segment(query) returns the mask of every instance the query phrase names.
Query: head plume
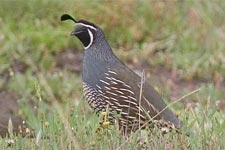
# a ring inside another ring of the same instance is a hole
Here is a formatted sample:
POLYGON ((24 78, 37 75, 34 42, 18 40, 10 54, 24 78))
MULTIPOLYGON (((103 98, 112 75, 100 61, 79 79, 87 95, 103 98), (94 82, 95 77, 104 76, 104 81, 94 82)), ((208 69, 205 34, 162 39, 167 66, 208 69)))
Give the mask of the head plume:
POLYGON ((61 17, 61 21, 70 20, 74 21, 76 23, 78 22, 72 17, 68 14, 63 14, 61 17))

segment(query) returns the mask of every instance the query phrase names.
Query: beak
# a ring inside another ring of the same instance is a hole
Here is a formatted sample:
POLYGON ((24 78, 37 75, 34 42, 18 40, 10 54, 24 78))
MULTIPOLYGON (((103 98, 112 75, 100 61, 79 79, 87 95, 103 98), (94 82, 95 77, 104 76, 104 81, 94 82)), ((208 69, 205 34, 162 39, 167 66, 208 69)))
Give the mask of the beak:
POLYGON ((76 31, 75 30, 70 33, 71 36, 76 35, 76 31))
POLYGON ((75 30, 70 33, 71 36, 75 35, 76 36, 80 33, 85 32, 83 30, 77 31, 75 30))
POLYGON ((71 35, 75 35, 75 36, 79 34, 80 33, 85 32, 85 31, 83 28, 82 30, 82 26, 75 24, 75 28, 74 29, 70 34, 71 35))

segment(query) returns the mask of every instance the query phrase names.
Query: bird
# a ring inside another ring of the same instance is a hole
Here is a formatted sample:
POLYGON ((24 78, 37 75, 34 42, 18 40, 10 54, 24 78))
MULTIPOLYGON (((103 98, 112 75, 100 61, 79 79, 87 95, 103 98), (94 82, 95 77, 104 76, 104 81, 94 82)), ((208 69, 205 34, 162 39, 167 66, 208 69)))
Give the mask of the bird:
POLYGON ((74 29, 70 35, 77 37, 83 45, 84 49, 82 74, 83 86, 83 94, 88 103, 98 114, 102 112, 108 112, 108 117, 111 123, 118 122, 120 128, 129 132, 131 131, 135 131, 143 127, 147 124, 155 124, 162 127, 169 126, 176 128, 180 128, 181 122, 175 114, 168 107, 158 92, 139 75, 126 66, 114 53, 102 29, 93 23, 83 19, 77 20, 68 14, 63 14, 60 21, 71 20, 75 23, 74 29))

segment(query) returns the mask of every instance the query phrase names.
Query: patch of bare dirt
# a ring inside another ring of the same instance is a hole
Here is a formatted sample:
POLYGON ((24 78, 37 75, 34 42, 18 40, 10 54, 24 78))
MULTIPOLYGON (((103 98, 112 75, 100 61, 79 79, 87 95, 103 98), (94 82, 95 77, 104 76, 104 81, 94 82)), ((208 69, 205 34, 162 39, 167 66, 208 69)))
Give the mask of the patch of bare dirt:
POLYGON ((170 97, 171 99, 175 99, 182 96, 182 90, 185 89, 186 91, 190 91, 190 92, 196 89, 200 88, 203 83, 207 83, 209 81, 193 80, 185 80, 176 73, 178 72, 172 71, 162 67, 157 67, 159 68, 153 68, 151 72, 152 74, 152 80, 158 80, 162 85, 164 84, 168 85, 171 90, 171 94, 170 97))
POLYGON ((69 49, 64 51, 63 51, 57 54, 56 59, 56 67, 62 69, 66 69, 73 72, 80 73, 82 69, 82 63, 83 57, 83 53, 79 53, 78 51, 69 49))
POLYGON ((170 70, 164 67, 159 67, 161 66, 156 67, 152 67, 147 61, 148 60, 141 60, 137 63, 128 62, 128 66, 134 70, 134 71, 140 75, 141 75, 143 71, 146 78, 150 80, 153 84, 164 85, 166 84, 171 89, 170 98, 173 99, 182 96, 181 93, 181 89, 185 89, 184 88, 189 91, 192 91, 200 87, 202 83, 206 83, 209 81, 201 80, 190 80, 188 81, 179 76, 177 72, 173 71, 170 70))
POLYGON ((17 72, 24 73, 28 68, 27 63, 26 65, 23 61, 16 59, 15 61, 14 59, 11 65, 13 72, 17 72))
POLYGON ((220 110, 225 110, 225 100, 220 100, 216 101, 216 107, 220 110))
POLYGON ((16 93, 7 91, 2 89, 1 91, 0 89, 0 136, 6 136, 7 133, 8 135, 8 127, 9 119, 11 119, 13 127, 13 132, 16 134, 20 133, 24 136, 28 133, 25 133, 29 130, 30 132, 30 130, 26 123, 24 123, 24 118, 18 115, 19 107, 17 100, 18 102, 19 97, 16 93))
MULTIPOLYGON (((4 69, 4 70, 0 72, 0 76, 3 80, 4 78, 4 82, 2 86, 2 87, 6 87, 7 84, 11 77, 12 76, 16 73, 23 73, 27 70, 28 66, 22 61, 17 59, 14 60, 13 59, 11 63, 10 61, 10 68, 4 69)), ((2 89, 1 87, 0 90, 2 89)))

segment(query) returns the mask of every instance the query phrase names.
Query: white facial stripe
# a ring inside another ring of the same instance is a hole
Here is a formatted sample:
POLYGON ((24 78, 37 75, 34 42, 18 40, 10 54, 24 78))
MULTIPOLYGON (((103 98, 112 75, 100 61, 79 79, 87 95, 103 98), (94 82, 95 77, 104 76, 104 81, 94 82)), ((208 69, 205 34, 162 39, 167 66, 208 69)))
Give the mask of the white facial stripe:
POLYGON ((89 42, 88 46, 84 47, 84 49, 87 49, 92 45, 93 41, 93 36, 92 32, 88 29, 88 31, 90 38, 90 44, 89 42))
POLYGON ((90 28, 94 30, 96 30, 96 28, 90 25, 85 24, 81 23, 76 23, 76 24, 84 26, 88 28, 90 28))

